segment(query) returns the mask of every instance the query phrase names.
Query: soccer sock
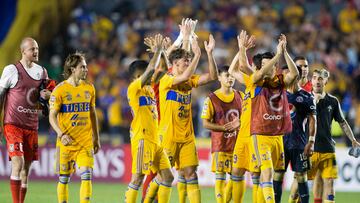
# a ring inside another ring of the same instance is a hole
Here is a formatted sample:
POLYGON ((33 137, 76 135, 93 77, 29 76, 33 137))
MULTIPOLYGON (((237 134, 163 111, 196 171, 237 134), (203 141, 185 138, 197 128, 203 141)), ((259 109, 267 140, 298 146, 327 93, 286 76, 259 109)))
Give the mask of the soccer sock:
POLYGON ((243 200, 245 189, 245 183, 244 176, 237 176, 233 175, 232 174, 231 179, 233 183, 233 197, 234 203, 240 202, 244 201, 243 200))
POLYGON ((184 203, 186 202, 186 198, 187 186, 185 178, 182 176, 178 176, 178 181, 177 186, 179 198, 179 203, 184 203))
POLYGON ((13 203, 20 203, 20 193, 21 181, 20 177, 11 176, 10 179, 10 188, 12 193, 12 197, 13 203))
POLYGON ((298 190, 301 201, 301 203, 309 203, 309 188, 307 182, 300 183, 299 181, 298 186, 298 190))
POLYGON ((264 198, 266 203, 275 203, 274 192, 273 186, 273 182, 262 182, 261 185, 264 198))
POLYGON ((258 176, 252 176, 252 181, 253 185, 252 192, 252 199, 254 203, 257 203, 257 194, 259 186, 260 180, 259 181, 260 177, 258 176))
POLYGON ((136 203, 137 196, 140 185, 137 185, 130 183, 129 182, 128 189, 125 194, 125 202, 128 203, 136 203))
POLYGON ((186 180, 186 188, 189 200, 190 200, 190 203, 197 203, 201 202, 201 196, 199 187, 198 183, 198 179, 197 177, 192 179, 186 180))
POLYGON ((224 173, 220 173, 220 172, 215 174, 216 179, 215 180, 215 194, 216 202, 219 203, 223 203, 224 199, 224 189, 226 178, 226 174, 224 173))
POLYGON ((263 187, 262 189, 261 185, 260 183, 257 190, 256 203, 265 203, 265 202, 263 191, 263 187))
POLYGON ((144 203, 149 203, 153 202, 153 201, 155 198, 158 192, 158 191, 160 184, 158 180, 156 179, 158 178, 154 178, 151 182, 149 186, 148 187, 146 194, 144 198, 144 203))
POLYGON ((84 172, 81 174, 81 178, 80 195, 80 203, 89 203, 91 199, 92 193, 92 183, 91 178, 92 180, 92 174, 89 170, 84 172))
POLYGON ((282 187, 283 181, 275 181, 274 179, 273 184, 273 186, 275 198, 275 202, 278 203, 282 202, 281 201, 282 191, 282 187))
POLYGON ((61 175, 60 173, 59 180, 57 187, 57 191, 58 201, 60 203, 67 203, 68 201, 68 184, 70 181, 70 176, 68 175, 61 175))
POLYGON ((148 191, 148 187, 149 188, 152 181, 156 176, 156 173, 152 173, 152 172, 148 175, 147 175, 145 180, 143 184, 142 195, 142 199, 145 200, 146 195, 148 191))
POLYGON ((322 203, 322 198, 314 198, 314 203, 322 203))
POLYGON ((25 198, 27 190, 27 184, 22 184, 20 190, 20 203, 24 203, 25 198))
POLYGON ((158 197, 158 203, 169 203, 170 201, 171 192, 172 188, 171 190, 171 185, 167 185, 163 183, 159 186, 158 197))
POLYGON ((233 183, 231 179, 230 179, 226 185, 225 188, 225 198, 224 198, 226 203, 229 203, 231 201, 232 197, 233 183))
POLYGON ((289 195, 288 203, 297 203, 298 199, 292 199, 291 195, 290 197, 289 195))

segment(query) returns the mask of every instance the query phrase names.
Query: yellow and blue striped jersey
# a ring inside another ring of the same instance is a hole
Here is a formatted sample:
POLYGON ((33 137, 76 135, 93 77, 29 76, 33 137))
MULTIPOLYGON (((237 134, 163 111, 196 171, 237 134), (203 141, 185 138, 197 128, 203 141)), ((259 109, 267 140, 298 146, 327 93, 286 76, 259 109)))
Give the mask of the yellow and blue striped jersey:
MULTIPOLYGON (((64 81, 58 84, 52 93, 49 101, 50 105, 50 109, 56 110, 59 112, 57 117, 60 128, 64 134, 70 135, 74 141, 71 146, 67 147, 73 149, 78 149, 82 147, 93 147, 92 136, 93 134, 92 129, 92 125, 90 117, 90 109, 95 106, 95 90, 94 86, 90 83, 85 81, 80 81, 80 84, 78 86, 74 86, 67 82, 68 81, 64 81)), ((58 146, 61 142, 58 140, 58 146)))

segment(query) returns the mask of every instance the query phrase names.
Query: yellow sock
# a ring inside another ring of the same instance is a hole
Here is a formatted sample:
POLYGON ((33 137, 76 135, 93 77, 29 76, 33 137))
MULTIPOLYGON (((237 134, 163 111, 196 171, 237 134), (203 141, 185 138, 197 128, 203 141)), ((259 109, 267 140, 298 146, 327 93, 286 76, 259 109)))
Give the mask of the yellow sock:
POLYGON ((298 199, 292 199, 291 195, 290 197, 289 195, 288 203, 297 203, 298 199))
POLYGON ((232 192, 233 190, 232 198, 233 196, 234 203, 239 203, 243 202, 243 200, 245 189, 245 183, 244 176, 238 176, 232 175, 231 178, 233 186, 232 192))
POLYGON ((231 179, 230 179, 226 185, 225 188, 225 196, 224 198, 226 203, 229 203, 231 201, 232 197, 232 193, 233 183, 231 179))
POLYGON ((215 194, 216 202, 219 203, 223 203, 224 201, 224 191, 226 178, 226 174, 224 173, 216 173, 215 176, 216 176, 215 183, 215 194))
POLYGON ((335 203, 335 200, 324 200, 324 203, 335 203))
POLYGON ((125 194, 125 202, 128 203, 136 203, 137 196, 138 190, 140 186, 132 184, 131 182, 128 186, 128 189, 125 194))
POLYGON ((187 180, 186 183, 186 188, 188 196, 190 203, 200 203, 201 201, 201 196, 197 178, 193 178, 195 179, 187 180))
POLYGON ((160 185, 159 181, 155 178, 154 178, 149 185, 149 186, 146 193, 144 200, 144 203, 149 203, 153 202, 154 198, 155 199, 157 192, 158 194, 159 185, 160 185))
POLYGON ((264 195, 263 194, 263 190, 261 186, 259 184, 257 191, 256 203, 265 203, 264 195))
POLYGON ((253 174, 252 179, 253 186, 252 191, 252 201, 253 203, 257 203, 257 201, 258 197, 257 199, 258 192, 260 181, 259 179, 261 178, 258 176, 254 176, 253 174))
POLYGON ((185 203, 186 201, 187 190, 187 186, 185 178, 182 176, 178 176, 178 181, 177 186, 179 199, 179 203, 185 203))
POLYGON ((91 180, 83 180, 81 181, 80 192, 80 203, 89 203, 91 199, 92 193, 92 184, 91 180))
POLYGON ((172 188, 171 190, 171 185, 168 186, 168 185, 161 184, 159 187, 158 196, 158 203, 169 203, 170 201, 171 192, 172 188))
POLYGON ((68 185, 69 184, 65 183, 66 184, 59 182, 57 186, 57 191, 58 201, 59 203, 68 202, 68 185))
POLYGON ((266 203, 275 203, 274 191, 273 187, 273 183, 271 182, 262 182, 261 185, 264 198, 266 203))

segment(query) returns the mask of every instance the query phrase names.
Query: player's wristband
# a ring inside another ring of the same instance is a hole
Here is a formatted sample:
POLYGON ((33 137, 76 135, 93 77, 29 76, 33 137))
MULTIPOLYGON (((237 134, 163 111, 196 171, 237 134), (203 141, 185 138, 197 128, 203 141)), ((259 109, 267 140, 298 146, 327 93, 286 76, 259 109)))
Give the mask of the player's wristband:
POLYGON ((309 136, 309 142, 315 142, 315 136, 309 136))

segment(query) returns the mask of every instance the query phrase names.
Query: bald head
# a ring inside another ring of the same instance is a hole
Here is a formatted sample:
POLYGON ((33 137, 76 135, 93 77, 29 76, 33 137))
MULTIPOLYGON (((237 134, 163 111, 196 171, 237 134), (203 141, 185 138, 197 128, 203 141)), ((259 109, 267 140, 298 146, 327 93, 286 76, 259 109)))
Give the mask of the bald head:
POLYGON ((20 48, 22 54, 22 58, 29 61, 33 62, 37 62, 38 60, 38 58, 39 48, 37 43, 33 38, 27 37, 21 41, 20 48))

